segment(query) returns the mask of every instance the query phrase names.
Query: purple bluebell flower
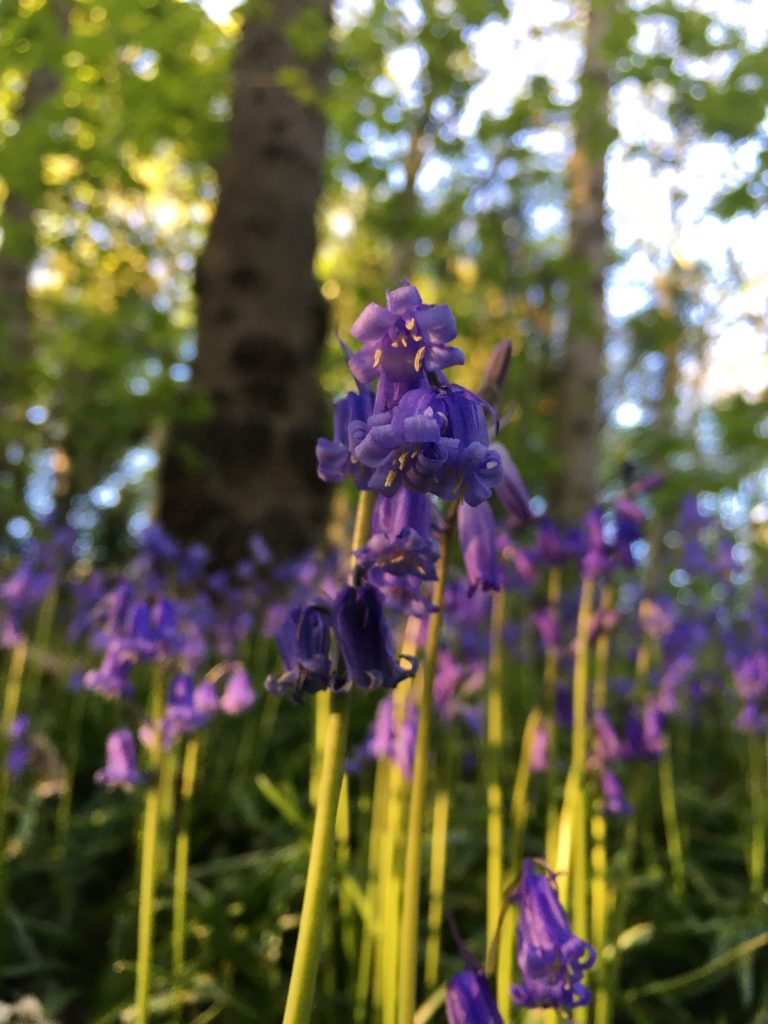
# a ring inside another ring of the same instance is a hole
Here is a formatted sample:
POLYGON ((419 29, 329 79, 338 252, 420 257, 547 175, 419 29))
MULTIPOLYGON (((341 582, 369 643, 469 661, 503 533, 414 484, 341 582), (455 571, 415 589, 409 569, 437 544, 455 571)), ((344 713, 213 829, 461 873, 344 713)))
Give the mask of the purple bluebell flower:
POLYGON ((6 767, 11 777, 16 777, 25 771, 29 763, 31 751, 29 740, 30 715, 23 714, 16 717, 11 723, 8 733, 9 745, 6 758, 6 767))
POLYGON ((470 701, 482 692, 487 679, 487 663, 479 660, 461 664, 449 650, 441 649, 438 654, 433 683, 433 705, 439 720, 446 724, 457 719, 461 719, 474 735, 479 735, 482 731, 484 716, 484 709, 481 703, 470 701))
POLYGON ((549 766, 550 729, 546 723, 542 722, 538 726, 532 738, 529 754, 529 767, 532 774, 541 774, 547 771, 549 766))
POLYGON ((761 734, 768 731, 768 654, 762 651, 743 658, 734 665, 733 672, 734 684, 742 705, 734 724, 737 731, 747 734, 761 734))
POLYGON ((330 609, 324 601, 317 600, 294 608, 276 634, 276 641, 282 658, 284 670, 280 675, 270 674, 265 681, 265 688, 269 693, 282 694, 290 693, 297 702, 305 694, 327 689, 331 684, 330 638, 330 609))
POLYGON ((505 445, 499 442, 495 442, 490 446, 500 457, 502 473, 501 478, 496 488, 496 493, 504 508, 508 517, 507 525, 510 530, 520 528, 530 521, 531 514, 527 490, 518 469, 505 445))
POLYGON ((432 580, 436 579, 435 564, 439 555, 439 546, 432 535, 432 504, 429 495, 401 489, 391 498, 379 496, 376 501, 373 513, 370 538, 364 547, 354 552, 357 564, 361 570, 368 572, 375 568, 396 576, 411 575, 420 580, 432 580))
POLYGON ((369 388, 363 387, 356 392, 351 391, 334 403, 333 439, 319 438, 316 445, 316 452, 318 467, 318 476, 324 481, 330 483, 339 483, 349 477, 353 479, 358 489, 367 489, 370 470, 357 461, 352 452, 349 427, 351 423, 367 421, 373 412, 373 394, 369 388))
POLYGON ((421 493, 432 493, 446 500, 461 498, 472 506, 488 499, 502 475, 500 456, 489 447, 488 427, 485 418, 488 406, 469 391, 454 384, 438 387, 419 387, 406 392, 393 411, 372 416, 367 423, 351 424, 350 435, 357 441, 353 452, 359 461, 373 470, 369 487, 387 495, 394 494, 401 485, 421 493))
POLYGON ((416 669, 416 660, 407 658, 411 665, 406 669, 401 667, 394 654, 394 643, 384 615, 383 601, 377 589, 367 583, 358 587, 346 586, 341 589, 333 602, 332 621, 349 680, 363 689, 375 689, 382 686, 392 688, 403 679, 413 675, 416 669))
POLYGON ((419 716, 419 709, 411 700, 406 703, 403 720, 398 722, 395 716, 395 709, 392 694, 378 701, 373 720, 363 743, 353 753, 348 760, 347 771, 358 771, 365 760, 386 759, 399 767, 405 779, 411 781, 412 777, 419 716))
POLYGON ((613 815, 626 815, 632 813, 633 808, 627 801, 623 787, 617 775, 607 768, 603 768, 599 775, 600 786, 606 813, 613 815))
POLYGON ((603 532, 601 512, 599 508, 593 508, 586 515, 584 521, 584 530, 585 548, 581 563, 582 573, 586 579, 596 580, 608 574, 612 566, 612 550, 606 542, 603 532))
POLYGON ((96 668, 87 670, 83 676, 82 684, 85 689, 96 693, 108 699, 119 700, 125 700, 131 697, 135 691, 130 676, 135 659, 130 652, 126 651, 118 641, 114 641, 107 646, 101 664, 96 668))
POLYGON ((648 700, 642 705, 639 715, 635 709, 631 709, 627 716, 625 726, 625 738, 623 746, 623 753, 625 758, 640 760, 656 760, 665 748, 664 719, 656 701, 648 700))
POLYGON ((195 703, 195 689, 192 677, 186 673, 180 673, 170 680, 165 709, 161 726, 163 743, 167 750, 181 736, 198 730, 208 721, 208 716, 201 713, 195 703))
POLYGON ((141 784, 145 779, 138 769, 137 756, 135 740, 132 732, 126 728, 120 728, 109 733, 106 739, 106 757, 105 766, 97 771, 94 776, 94 780, 99 784, 109 787, 129 787, 141 784))
POLYGON ((205 679, 198 684, 193 693, 192 698, 193 707, 196 713, 207 720, 219 711, 219 694, 213 681, 209 679, 205 679))
POLYGON ((478 588, 484 591, 500 589, 500 577, 496 546, 496 525, 493 514, 487 502, 474 506, 461 502, 458 508, 458 535, 464 563, 472 595, 478 588))
POLYGON ((366 385, 382 374, 395 381, 417 382, 425 371, 441 371, 451 366, 463 364, 464 354, 458 349, 449 347, 449 343, 456 338, 456 324, 449 307, 424 304, 417 289, 406 282, 387 294, 387 309, 370 302, 349 329, 363 347, 349 358, 350 369, 357 380, 366 385))
POLYGON ((543 651, 558 651, 561 645, 560 628, 557 613, 552 605, 546 605, 532 612, 531 618, 536 630, 543 651))
POLYGON ((526 858, 523 862, 520 880, 509 898, 517 904, 519 914, 516 930, 517 962, 522 975, 521 983, 511 986, 512 1003, 522 1007, 551 1007, 567 1012, 590 1002, 591 993, 582 980, 585 971, 593 965, 596 955, 594 948, 588 943, 574 935, 567 917, 560 903, 554 873, 542 863, 526 858))
POLYGON ((230 666, 221 696, 219 700, 219 708, 225 715, 236 716, 246 711, 256 702, 256 694, 251 684, 249 676, 243 664, 239 662, 233 662, 230 666))
POLYGON ((468 968, 453 975, 449 980, 446 987, 445 1008, 449 1024, 502 1024, 502 1019, 488 980, 484 973, 480 970, 468 968))

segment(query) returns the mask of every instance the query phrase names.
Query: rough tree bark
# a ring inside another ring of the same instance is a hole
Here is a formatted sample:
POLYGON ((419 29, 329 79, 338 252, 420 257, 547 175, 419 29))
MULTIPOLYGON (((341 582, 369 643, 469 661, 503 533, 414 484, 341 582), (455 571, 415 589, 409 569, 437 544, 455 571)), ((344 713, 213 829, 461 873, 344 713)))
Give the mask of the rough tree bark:
POLYGON ((206 248, 198 263, 196 283, 199 311, 199 348, 192 385, 206 397, 210 412, 203 423, 177 426, 172 432, 162 474, 161 518, 174 536, 206 542, 221 561, 231 561, 243 552, 248 535, 260 531, 279 554, 295 553, 316 539, 324 523, 327 490, 316 477, 314 446, 327 418, 315 368, 325 333, 326 311, 311 270, 315 246, 315 210, 321 186, 324 125, 318 102, 327 80, 330 0, 276 0, 265 8, 262 4, 246 21, 234 69, 233 110, 227 154, 220 166, 220 199, 206 248), (290 43, 306 25, 321 37, 312 51, 299 54, 290 43))
POLYGON ((554 498, 554 516, 563 523, 576 523, 595 500, 600 453, 600 386, 604 371, 605 314, 604 307, 604 277, 608 259, 605 226, 605 158, 613 132, 608 120, 609 66, 602 48, 612 10, 606 0, 592 0, 586 11, 585 55, 580 81, 581 93, 574 109, 574 151, 567 170, 570 205, 568 270, 569 302, 569 319, 560 384, 556 429, 560 474, 554 498))

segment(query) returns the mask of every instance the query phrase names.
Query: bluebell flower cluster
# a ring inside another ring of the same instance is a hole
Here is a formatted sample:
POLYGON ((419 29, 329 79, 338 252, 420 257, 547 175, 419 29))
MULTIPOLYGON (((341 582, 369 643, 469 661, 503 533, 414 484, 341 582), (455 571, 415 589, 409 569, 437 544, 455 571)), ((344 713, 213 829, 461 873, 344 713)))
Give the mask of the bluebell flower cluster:
POLYGON ((447 983, 445 1005, 446 1013, 449 1024, 502 1024, 502 1019, 488 980, 482 970, 469 968, 452 976, 447 983))

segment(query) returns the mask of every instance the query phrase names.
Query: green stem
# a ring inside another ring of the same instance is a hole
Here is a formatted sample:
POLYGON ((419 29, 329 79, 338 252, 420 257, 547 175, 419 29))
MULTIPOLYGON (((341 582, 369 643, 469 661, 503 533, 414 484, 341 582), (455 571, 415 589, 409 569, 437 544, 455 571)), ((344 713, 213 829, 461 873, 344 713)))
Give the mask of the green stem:
MULTIPOLYGON (((58 587, 54 586, 46 595, 41 605, 36 625, 33 648, 45 653, 49 650, 58 600, 58 587)), ((34 662, 34 658, 27 676, 25 691, 25 697, 26 707, 31 711, 35 710, 44 669, 44 659, 34 662)))
POLYGON ((439 772, 439 780, 433 803, 433 808, 428 889, 427 935, 425 950, 424 979, 424 991, 430 991, 437 987, 439 976, 447 854, 447 845, 450 808, 451 762, 450 752, 446 751, 439 772))
MULTIPOLYGON (((136 1024, 146 1024, 149 1019, 149 997, 151 981, 155 916, 155 896, 160 805, 160 774, 163 760, 161 738, 158 733, 150 753, 150 768, 153 773, 153 778, 146 791, 140 850, 140 860, 135 991, 136 1024)), ((154 724, 158 723, 162 715, 164 691, 164 680, 161 666, 156 666, 152 681, 149 704, 149 719, 154 724)))
POLYGON ((328 891, 333 862, 334 844, 334 826, 342 779, 350 706, 349 697, 335 696, 332 701, 325 741, 324 756, 318 787, 316 808, 305 888, 295 954, 282 1024, 307 1024, 312 1011, 319 958, 321 951, 328 891))
POLYGON ((183 754, 179 800, 179 824, 175 842, 172 905, 172 969, 179 1021, 182 1013, 182 988, 184 980, 187 907, 187 890, 190 848, 190 831, 193 799, 199 755, 200 741, 195 734, 187 739, 183 754))
MULTIPOLYGON (((345 774, 343 778, 335 825, 337 848, 337 860, 339 871, 342 876, 350 871, 351 853, 350 839, 351 835, 351 819, 349 789, 349 777, 345 774)), ((354 906, 348 892, 343 885, 339 888, 339 913, 342 951, 349 969, 353 968, 359 949, 356 933, 354 906)))
POLYGON ((491 618, 489 670, 486 717, 486 803, 487 807, 486 830, 487 853, 486 864, 486 950, 490 949, 497 931, 502 907, 504 842, 504 819, 501 774, 501 762, 504 732, 502 684, 503 662, 503 634, 505 615, 505 592, 501 590, 493 595, 491 618))
MULTIPOLYGON (((307 875, 294 959, 282 1024, 306 1024, 312 1012, 320 954, 322 949, 326 906, 333 862, 335 822, 342 781, 350 712, 349 696, 333 696, 331 702, 324 743, 323 758, 318 785, 307 875)), ((370 527, 376 496, 375 492, 364 491, 359 494, 351 547, 351 565, 354 572, 355 562, 354 552, 362 547, 370 533, 370 527)))
POLYGON ((750 735, 747 739, 751 822, 748 865, 751 895, 760 897, 765 887, 766 851, 766 833, 768 829, 768 796, 766 792, 766 765, 765 752, 761 738, 757 735, 750 735))
POLYGON ((572 740, 570 765, 566 782, 558 834, 558 856, 556 866, 557 872, 569 872, 569 898, 565 902, 566 907, 570 906, 574 933, 586 940, 589 927, 587 908, 588 873, 586 825, 585 770, 589 739, 588 710, 589 686, 589 634, 594 601, 595 581, 585 577, 582 584, 577 620, 574 655, 572 707, 572 740))
POLYGON ((661 806, 669 864, 671 870, 674 895, 679 899, 684 898, 686 883, 685 858, 675 793, 674 773, 671 746, 671 737, 668 737, 666 746, 659 757, 659 778, 661 806))
POLYGON ((380 758, 376 763, 369 830, 365 893, 367 914, 364 923, 357 966, 353 1020, 354 1024, 366 1024, 368 1017, 368 1005, 371 986, 375 933, 375 921, 379 918, 376 912, 379 887, 379 865, 382 837, 382 826, 386 813, 387 781, 387 762, 380 758))
POLYGON ((10 729, 18 714, 21 695, 21 689, 28 652, 28 644, 24 641, 14 647, 11 653, 4 696, 0 726, 0 928, 3 937, 0 941, 0 951, 4 951, 6 932, 5 924, 7 908, 8 887, 7 882, 6 847, 8 831, 11 788, 11 778, 7 766, 7 757, 10 729))
POLYGON ((458 508, 454 502, 447 515, 443 533, 432 600, 437 610, 430 616, 424 662, 417 740, 415 752, 406 837, 398 994, 399 1009, 398 1018, 399 1024, 412 1024, 415 1009, 418 972, 418 933, 423 823, 428 769, 431 726, 433 682, 439 645, 450 546, 458 508))

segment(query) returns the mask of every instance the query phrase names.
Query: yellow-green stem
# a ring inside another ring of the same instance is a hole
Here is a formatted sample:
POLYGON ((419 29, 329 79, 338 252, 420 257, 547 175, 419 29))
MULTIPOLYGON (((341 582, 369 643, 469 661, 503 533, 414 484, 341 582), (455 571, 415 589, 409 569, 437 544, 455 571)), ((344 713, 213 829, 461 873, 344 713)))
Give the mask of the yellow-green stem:
POLYGON ((766 834, 768 830, 768 795, 766 791, 767 768, 766 763, 766 751, 762 737, 750 734, 747 738, 750 805, 751 819, 748 868, 751 894, 757 897, 762 896, 766 883, 766 834))
POLYGON ((192 808, 200 746, 199 738, 193 734, 186 741, 182 762, 179 799, 179 824, 175 842, 172 905, 172 970, 179 1015, 181 1014, 182 996, 185 968, 185 951, 187 904, 187 890, 190 848, 190 832, 192 808))
POLYGON ((443 533, 432 600, 436 610, 430 616, 424 662, 418 729, 409 806, 406 838, 398 990, 398 1024, 412 1024, 416 1006, 419 950, 419 906, 421 886, 421 860, 424 810, 426 795, 431 727, 433 682, 439 645, 450 544, 456 517, 456 503, 447 514, 443 533))
MULTIPOLYGON (((349 871, 351 856, 350 842, 351 828, 351 819, 349 789, 349 778, 345 773, 342 783, 335 825, 337 850, 337 861, 340 877, 349 871)), ((347 890, 342 884, 339 889, 339 916, 341 936, 341 947, 349 969, 353 968, 359 951, 355 923, 355 910, 347 890)))
POLYGON ((383 824, 386 812, 387 780, 388 763, 382 759, 376 761, 369 831, 365 896, 366 916, 364 920, 357 969, 353 1015, 353 1024, 365 1024, 368 1019, 368 1006, 371 987, 376 922, 378 918, 377 907, 377 898, 379 887, 379 860, 383 824))
POLYGON ((682 899, 685 893, 686 881, 684 850, 677 808, 671 744, 671 737, 668 737, 666 746, 659 757, 659 778, 661 806, 669 864, 672 876, 673 892, 678 899, 682 899))
POLYGON ((6 846, 9 818, 9 807, 11 791, 11 779, 7 764, 7 757, 10 729, 18 714, 21 695, 22 680, 27 659, 28 644, 24 641, 15 646, 11 653, 4 695, 0 730, 0 928, 3 937, 0 941, 0 952, 4 952, 4 946, 6 933, 5 922, 8 892, 6 854, 6 846))
POLYGON ((505 592, 501 590, 493 595, 491 618, 489 670, 486 715, 486 842, 487 846, 486 865, 486 949, 490 949, 497 931, 501 912, 502 902, 504 844, 504 822, 501 771, 501 764, 504 730, 504 720, 502 686, 503 664, 503 634, 505 615, 505 592))
MULTIPOLYGON (((136 1024, 146 1024, 149 1019, 149 996, 151 983, 155 912, 155 895, 160 802, 159 779, 163 759, 159 730, 150 749, 149 762, 153 775, 146 791, 140 848, 140 855, 135 992, 136 1024)), ((161 720, 164 700, 164 681, 162 669, 158 664, 153 673, 149 702, 149 718, 154 725, 161 720)))
POLYGON ((305 888, 295 954, 282 1024, 307 1024, 312 1012, 318 965, 322 944, 328 892, 333 864, 335 819, 342 779, 347 736, 350 702, 348 696, 335 696, 332 701, 327 730, 322 768, 318 786, 316 808, 305 888))
POLYGON ((440 774, 440 780, 434 797, 433 808, 428 889, 427 933, 425 951, 424 974, 424 988, 428 993, 437 986, 440 975, 440 960, 447 854, 447 843, 450 808, 450 764, 449 757, 446 753, 440 774))

